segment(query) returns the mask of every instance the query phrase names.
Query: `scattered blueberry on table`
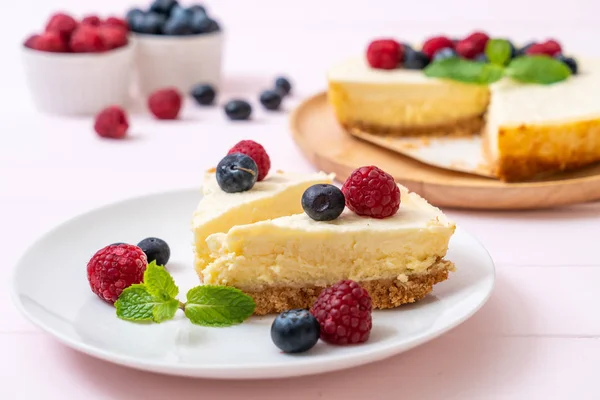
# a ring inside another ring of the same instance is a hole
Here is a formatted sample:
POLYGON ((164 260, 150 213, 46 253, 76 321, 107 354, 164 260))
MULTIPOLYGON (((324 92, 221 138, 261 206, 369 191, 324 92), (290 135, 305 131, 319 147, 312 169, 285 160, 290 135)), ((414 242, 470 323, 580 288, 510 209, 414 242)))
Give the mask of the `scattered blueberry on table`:
POLYGON ((239 121, 249 119, 252 112, 252 108, 248 102, 243 100, 236 100, 238 99, 229 101, 225 104, 224 109, 226 116, 231 120, 239 121))
POLYGON ((265 90, 260 94, 259 99, 261 104, 268 110, 275 110, 279 109, 282 101, 282 96, 275 90, 265 90))
POLYGON ((193 87, 191 91, 191 95, 199 105, 209 105, 213 104, 216 96, 216 92, 212 85, 208 84, 198 84, 193 87))
POLYGON ((292 87, 290 82, 287 78, 283 77, 278 77, 275 81, 275 90, 276 90, 283 96, 288 95, 291 91, 292 87))

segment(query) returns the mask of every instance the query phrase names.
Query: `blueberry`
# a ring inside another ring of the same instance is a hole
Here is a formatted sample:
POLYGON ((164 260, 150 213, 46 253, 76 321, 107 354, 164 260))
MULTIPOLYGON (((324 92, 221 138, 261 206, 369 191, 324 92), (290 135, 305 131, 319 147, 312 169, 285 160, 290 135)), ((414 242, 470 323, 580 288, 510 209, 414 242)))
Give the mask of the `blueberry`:
POLYGON ((137 245, 146 254, 148 263, 155 261, 157 265, 165 266, 168 262, 170 257, 170 249, 168 245, 164 240, 158 238, 152 237, 141 240, 137 245))
POLYGON ((282 101, 282 97, 277 91, 273 90, 264 90, 260 95, 259 99, 261 103, 266 109, 271 110, 275 110, 279 109, 282 101))
POLYGON ((536 43, 534 42, 530 42, 516 51, 516 56, 521 56, 525 55, 528 49, 536 43))
POLYGON ((320 334, 320 326, 317 320, 308 310, 302 309, 296 309, 283 312, 276 317, 271 326, 271 337, 274 344, 285 353, 298 353, 310 350, 318 341, 320 334))
POLYGON ((345 207, 345 196, 339 188, 330 184, 315 184, 306 189, 302 196, 301 201, 302 206, 306 214, 312 219, 316 221, 329 221, 334 220, 340 216, 345 207))
POLYGON ((146 34, 162 34, 163 28, 165 22, 165 18, 163 15, 151 12, 144 15, 142 20, 140 21, 138 25, 133 25, 132 28, 137 28, 133 31, 146 34))
POLYGON ((188 9, 183 7, 179 5, 175 5, 171 10, 170 15, 169 13, 169 18, 186 18, 191 19, 192 15, 193 17, 193 12, 189 11, 188 9))
POLYGON ((283 77, 278 77, 275 81, 275 90, 279 92, 282 96, 288 95, 290 92, 292 88, 291 84, 287 78, 283 77))
POLYGON ((258 167, 254 160, 250 157, 241 153, 232 153, 222 159, 217 166, 216 171, 216 176, 217 182, 221 189, 228 193, 233 193, 247 191, 251 189, 257 181, 258 173, 258 167))
POLYGON ((561 54, 558 55, 554 57, 556 58, 556 59, 562 62, 568 66, 574 76, 578 73, 578 66, 577 62, 574 58, 570 57, 567 57, 561 54))
POLYGON ((232 100, 225 104, 224 110, 228 118, 232 120, 245 120, 249 119, 250 115, 251 115, 252 109, 249 103, 243 100, 232 100))
POLYGON ((210 105, 213 103, 216 96, 216 92, 212 86, 208 84, 197 84, 192 88, 191 93, 192 97, 196 100, 197 103, 201 105, 210 105))
POLYGON ((191 17, 184 13, 178 14, 180 15, 175 15, 169 18, 164 25, 163 29, 163 33, 167 35, 187 35, 192 34, 191 17))
POLYGON ((458 56, 455 50, 451 48, 442 48, 435 53, 433 57, 433 61, 438 61, 450 58, 454 58, 458 57, 458 56))
POLYGON ((191 20, 191 26, 193 33, 199 34, 203 34, 215 32, 220 30, 219 24, 214 20, 210 18, 205 14, 199 13, 193 13, 191 20))
POLYGON ((137 8, 132 8, 126 13, 126 17, 125 18, 129 25, 131 26, 131 22, 134 18, 139 17, 137 18, 142 17, 144 16, 144 12, 141 9, 137 8))
POLYGON ((474 59, 474 61, 482 63, 488 63, 489 61, 485 53, 479 53, 474 59))
POLYGON ((517 53, 517 49, 514 44, 510 40, 506 39, 505 38, 510 46, 511 50, 511 54, 510 58, 512 59, 516 57, 517 53))
POLYGON ((177 0, 154 0, 151 5, 150 7, 150 11, 158 13, 167 16, 171 15, 170 14, 172 9, 178 4, 177 0))
POLYGON ((204 6, 198 4, 196 5, 189 6, 188 9, 192 14, 197 14, 195 13, 207 15, 207 12, 204 6))
POLYGON ((420 51, 416 51, 411 48, 409 50, 405 49, 404 61, 403 62, 403 67, 407 69, 418 70, 424 69, 430 62, 430 60, 427 55, 420 51))

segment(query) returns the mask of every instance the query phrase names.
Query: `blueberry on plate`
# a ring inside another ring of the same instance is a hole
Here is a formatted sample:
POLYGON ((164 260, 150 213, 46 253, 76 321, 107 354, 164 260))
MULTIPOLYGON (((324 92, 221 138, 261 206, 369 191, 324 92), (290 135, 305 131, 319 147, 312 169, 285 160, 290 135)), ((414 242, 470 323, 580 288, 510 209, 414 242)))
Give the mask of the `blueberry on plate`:
POLYGON ((207 84, 198 84, 193 87, 191 91, 191 95, 199 105, 210 105, 214 102, 216 95, 216 91, 211 85, 207 84))
POLYGON ((217 166, 216 171, 216 177, 218 185, 224 192, 231 193, 243 192, 251 189, 257 181, 258 173, 258 167, 254 160, 250 157, 241 153, 233 153, 224 157, 217 166))
POLYGON ((282 97, 277 91, 273 90, 265 90, 260 94, 259 98, 260 102, 266 109, 271 110, 275 110, 279 109, 282 101, 282 97))
POLYGON ((435 53, 433 57, 433 61, 438 61, 451 58, 455 58, 459 56, 458 55, 457 53, 454 49, 450 48, 442 48, 435 53))
POLYGON ((303 194, 301 200, 302 207, 307 215, 312 219, 318 221, 329 221, 334 220, 340 216, 345 207, 345 196, 339 188, 330 184, 316 184, 309 187, 303 194))
POLYGON ((292 87, 290 82, 287 78, 283 77, 277 77, 275 81, 275 90, 279 92, 282 96, 284 96, 288 95, 291 91, 292 87))
POLYGON ((214 20, 210 18, 205 14, 199 13, 193 13, 191 20, 191 26, 193 33, 198 34, 205 34, 215 32, 220 30, 219 24, 214 20))
POLYGON ((283 312, 276 317, 271 327, 271 337, 274 344, 281 350, 286 353, 298 353, 310 350, 318 341, 320 334, 320 327, 319 323, 316 319, 308 310, 302 309, 296 309, 283 312))
POLYGON ((249 119, 250 115, 251 115, 252 109, 249 103, 243 100, 231 100, 225 104, 224 109, 225 113, 230 120, 245 120, 249 119))
POLYGON ((430 62, 429 58, 424 52, 413 50, 411 47, 409 50, 405 49, 404 60, 402 66, 406 69, 417 70, 421 70, 425 68, 430 62))
POLYGON ((577 62, 574 58, 570 57, 567 57, 561 54, 558 55, 554 57, 556 58, 556 59, 562 62, 568 66, 571 71, 572 74, 575 75, 578 73, 578 66, 577 62))
POLYGON ((158 13, 167 16, 171 15, 170 14, 172 9, 178 4, 177 0, 154 0, 151 5, 150 7, 150 11, 158 13))
POLYGON ((155 237, 149 237, 141 241, 136 245, 146 254, 148 263, 155 261, 157 265, 165 266, 168 262, 170 257, 170 248, 167 243, 163 240, 155 237))

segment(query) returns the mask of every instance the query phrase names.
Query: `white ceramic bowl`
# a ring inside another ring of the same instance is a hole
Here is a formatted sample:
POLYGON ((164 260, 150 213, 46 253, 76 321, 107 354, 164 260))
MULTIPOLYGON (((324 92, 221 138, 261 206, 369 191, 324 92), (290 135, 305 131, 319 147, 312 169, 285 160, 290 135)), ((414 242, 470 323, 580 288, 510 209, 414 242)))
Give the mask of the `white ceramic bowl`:
POLYGON ((126 106, 129 101, 130 91, 133 78, 134 56, 135 43, 131 40, 128 45, 121 48, 102 53, 85 53, 71 54, 43 52, 23 47, 22 52, 26 76, 34 103, 40 111, 63 115, 93 115, 105 107, 112 105, 126 106))
POLYGON ((212 33, 184 36, 164 36, 158 35, 136 34, 136 57, 137 83, 139 92, 145 97, 157 89, 169 87, 175 87, 183 93, 188 93, 194 84, 201 83, 207 83, 219 88, 221 81, 222 57, 224 36, 222 31, 212 33))

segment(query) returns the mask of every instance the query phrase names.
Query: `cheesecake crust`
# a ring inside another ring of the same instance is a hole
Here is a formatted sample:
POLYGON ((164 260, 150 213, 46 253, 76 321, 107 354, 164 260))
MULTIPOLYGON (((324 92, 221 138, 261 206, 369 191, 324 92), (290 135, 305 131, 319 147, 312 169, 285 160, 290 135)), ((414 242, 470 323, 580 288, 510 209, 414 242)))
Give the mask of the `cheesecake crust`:
POLYGON ((340 121, 341 125, 347 130, 359 130, 367 133, 381 135, 386 135, 398 137, 416 137, 420 136, 441 137, 465 137, 480 134, 484 126, 484 118, 482 114, 481 115, 459 120, 445 124, 418 126, 385 126, 358 120, 356 121, 340 121))
MULTIPOLYGON (((397 307, 401 305, 418 301, 432 291, 434 285, 447 279, 450 272, 454 270, 454 264, 448 260, 442 259, 432 265, 425 274, 409 276, 406 282, 396 279, 386 279, 363 281, 357 282, 367 290, 371 297, 374 309, 385 309, 397 307)), ((263 315, 277 313, 296 308, 310 308, 324 287, 313 286, 300 288, 288 287, 273 287, 258 291, 242 290, 253 298, 256 304, 255 315, 263 315)))

